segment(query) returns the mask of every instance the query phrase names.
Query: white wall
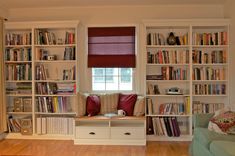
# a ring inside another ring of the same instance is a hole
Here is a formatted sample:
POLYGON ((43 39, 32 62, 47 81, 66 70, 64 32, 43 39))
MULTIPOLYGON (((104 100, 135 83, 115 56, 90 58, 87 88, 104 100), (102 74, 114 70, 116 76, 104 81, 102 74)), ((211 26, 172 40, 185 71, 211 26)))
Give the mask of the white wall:
MULTIPOLYGON (((52 20, 69 20, 73 19, 80 20, 81 24, 79 30, 79 58, 83 58, 79 60, 80 68, 80 91, 89 91, 88 88, 90 87, 88 79, 89 75, 88 76, 89 71, 86 67, 85 38, 85 25, 103 25, 101 26, 109 25, 127 25, 131 24, 139 25, 143 19, 180 19, 203 18, 224 18, 224 7, 220 5, 177 5, 171 6, 167 5, 161 6, 122 6, 116 7, 112 6, 98 7, 83 7, 61 8, 49 8, 33 9, 35 8, 27 9, 15 9, 9 10, 8 18, 10 22, 11 21, 52 20)), ((144 47, 139 47, 139 57, 137 69, 137 85, 136 85, 138 93, 144 94, 144 85, 140 83, 144 78, 144 73, 141 73, 145 67, 144 63, 140 61, 145 54, 144 47)), ((140 36, 140 39, 145 39, 145 36, 140 36)), ((142 26, 140 25, 140 29, 142 33, 142 26)))
POLYGON ((235 2, 234 0, 230 0, 225 4, 224 11, 225 9, 224 14, 226 18, 230 18, 231 22, 230 27, 230 73, 229 71, 230 77, 230 102, 232 106, 233 104, 233 109, 235 110, 235 77, 235 69, 233 68, 235 65, 235 43, 235 12, 234 10, 235 6, 235 2))

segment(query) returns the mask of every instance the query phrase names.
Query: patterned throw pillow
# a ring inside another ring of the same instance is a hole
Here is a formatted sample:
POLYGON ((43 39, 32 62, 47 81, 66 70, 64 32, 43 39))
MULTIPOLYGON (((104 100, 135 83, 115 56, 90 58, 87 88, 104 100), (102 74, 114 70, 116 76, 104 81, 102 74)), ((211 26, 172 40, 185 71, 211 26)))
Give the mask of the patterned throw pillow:
POLYGON ((231 131, 230 129, 233 129, 235 126, 235 112, 229 111, 225 112, 223 112, 223 113, 216 116, 211 119, 211 122, 216 124, 221 130, 222 132, 227 133, 231 131))

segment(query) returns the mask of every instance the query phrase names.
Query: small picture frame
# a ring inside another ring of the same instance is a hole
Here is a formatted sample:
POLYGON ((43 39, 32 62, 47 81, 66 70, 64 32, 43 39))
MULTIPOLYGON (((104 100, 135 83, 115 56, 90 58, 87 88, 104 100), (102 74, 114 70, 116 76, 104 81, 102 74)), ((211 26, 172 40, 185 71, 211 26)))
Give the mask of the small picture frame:
POLYGON ((14 112, 23 112, 23 101, 22 100, 24 99, 20 98, 14 98, 14 112))
POLYGON ((32 135, 32 120, 28 118, 26 119, 21 119, 21 134, 24 135, 32 135))

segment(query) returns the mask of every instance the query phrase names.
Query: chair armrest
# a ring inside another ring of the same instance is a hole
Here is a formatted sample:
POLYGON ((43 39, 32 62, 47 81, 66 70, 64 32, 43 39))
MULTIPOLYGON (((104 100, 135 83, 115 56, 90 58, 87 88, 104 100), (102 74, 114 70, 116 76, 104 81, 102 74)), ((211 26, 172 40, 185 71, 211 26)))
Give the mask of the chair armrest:
POLYGON ((208 113, 210 114, 194 114, 193 116, 194 128, 198 127, 207 128, 210 120, 213 116, 214 114, 212 113, 208 113))

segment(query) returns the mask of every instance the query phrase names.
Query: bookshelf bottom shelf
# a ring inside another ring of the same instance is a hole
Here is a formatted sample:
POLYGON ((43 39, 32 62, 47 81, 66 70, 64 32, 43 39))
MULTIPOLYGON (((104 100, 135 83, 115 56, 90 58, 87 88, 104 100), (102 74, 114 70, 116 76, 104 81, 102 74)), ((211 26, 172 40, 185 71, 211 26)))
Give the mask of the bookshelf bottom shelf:
POLYGON ((192 137, 194 136, 188 135, 181 135, 178 137, 169 137, 163 136, 151 135, 147 135, 146 137, 147 141, 192 141, 192 137))

